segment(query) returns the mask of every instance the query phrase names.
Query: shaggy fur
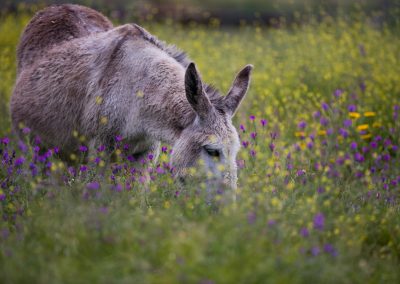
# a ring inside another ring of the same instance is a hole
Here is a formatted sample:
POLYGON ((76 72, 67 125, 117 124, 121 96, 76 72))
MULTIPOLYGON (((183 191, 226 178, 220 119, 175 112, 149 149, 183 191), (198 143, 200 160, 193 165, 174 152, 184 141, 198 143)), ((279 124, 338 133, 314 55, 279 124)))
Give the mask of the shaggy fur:
POLYGON ((158 153, 160 142, 164 141, 173 145, 172 162, 177 176, 185 176, 185 169, 193 165, 200 158, 206 161, 207 168, 217 176, 220 181, 236 187, 236 157, 239 147, 239 139, 231 119, 248 89, 252 66, 248 65, 238 74, 227 96, 220 96, 218 92, 203 83, 195 66, 183 52, 160 41, 140 26, 128 24, 114 28, 104 16, 88 8, 75 5, 62 5, 44 9, 34 17, 25 30, 18 48, 18 60, 19 70, 11 103, 12 124, 18 133, 22 124, 32 129, 32 135, 39 135, 48 146, 59 146, 64 152, 76 150, 79 144, 73 134, 75 130, 87 138, 92 149, 103 144, 112 150, 115 135, 121 135, 130 146, 133 155, 140 156, 152 152, 158 153), (49 21, 56 21, 54 28, 44 24, 49 21), (221 171, 217 164, 222 164, 226 169, 221 171))

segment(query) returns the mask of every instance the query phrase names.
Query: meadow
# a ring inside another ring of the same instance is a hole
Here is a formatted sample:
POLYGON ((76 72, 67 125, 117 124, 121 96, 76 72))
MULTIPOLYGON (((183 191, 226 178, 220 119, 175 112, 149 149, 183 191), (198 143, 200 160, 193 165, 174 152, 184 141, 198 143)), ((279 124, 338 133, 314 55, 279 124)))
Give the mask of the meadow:
MULTIPOLYGON (((400 36, 398 24, 390 26, 374 22, 363 14, 351 19, 323 17, 317 21, 311 18, 303 25, 286 25, 282 22, 274 28, 246 24, 236 28, 220 28, 216 19, 207 26, 194 24, 183 26, 168 21, 163 24, 141 23, 154 35, 185 50, 197 64, 204 80, 226 93, 236 72, 248 62, 255 66, 250 90, 234 120, 240 134, 242 147, 238 157, 239 185, 236 202, 232 201, 232 191, 220 189, 211 199, 206 192, 201 171, 192 168, 193 181, 182 188, 177 187, 170 174, 169 155, 170 145, 164 145, 159 161, 155 162, 151 154, 141 162, 153 181, 147 186, 140 171, 132 167, 123 139, 115 151, 116 161, 106 168, 102 149, 86 164, 80 164, 81 157, 75 156, 75 167, 58 160, 56 148, 40 154, 41 140, 36 138, 33 144, 17 140, 10 132, 8 105, 15 78, 15 50, 21 32, 31 15, 2 15, 0 22, 0 212, 0 282, 5 283, 391 283, 400 283, 400 81, 400 36)), ((76 138, 85 146, 85 138, 76 133, 76 138)), ((82 157, 87 150, 81 147, 82 157)))

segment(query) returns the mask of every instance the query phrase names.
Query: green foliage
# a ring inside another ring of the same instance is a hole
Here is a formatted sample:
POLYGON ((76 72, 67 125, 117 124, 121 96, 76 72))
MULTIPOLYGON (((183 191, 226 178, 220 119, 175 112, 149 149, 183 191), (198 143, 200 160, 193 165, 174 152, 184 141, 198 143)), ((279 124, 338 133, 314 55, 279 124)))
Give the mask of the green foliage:
MULTIPOLYGON (((213 84, 226 93, 236 72, 248 62, 255 66, 251 89, 235 119, 243 144, 239 157, 239 189, 234 203, 231 190, 223 190, 210 198, 200 173, 192 168, 193 180, 184 189, 177 187, 163 164, 169 162, 169 155, 163 152, 157 165, 149 158, 145 168, 154 179, 148 184, 144 180, 147 175, 139 170, 134 172, 124 153, 122 143, 116 152, 117 161, 107 168, 101 153, 84 167, 70 168, 58 159, 54 150, 43 162, 33 148, 13 140, 1 139, 0 196, 0 276, 3 283, 39 282, 44 283, 176 283, 399 283, 400 217, 399 211, 400 169, 399 151, 400 127, 398 119, 400 96, 399 32, 382 26, 373 26, 366 19, 350 22, 328 18, 318 23, 313 21, 304 26, 274 29, 246 26, 230 30, 219 29, 217 21, 208 26, 165 24, 143 24, 147 29, 159 37, 184 49, 197 64, 205 81, 213 84)), ((10 135, 8 104, 15 78, 15 49, 20 34, 29 17, 4 17, 0 22, 0 138, 10 135)))

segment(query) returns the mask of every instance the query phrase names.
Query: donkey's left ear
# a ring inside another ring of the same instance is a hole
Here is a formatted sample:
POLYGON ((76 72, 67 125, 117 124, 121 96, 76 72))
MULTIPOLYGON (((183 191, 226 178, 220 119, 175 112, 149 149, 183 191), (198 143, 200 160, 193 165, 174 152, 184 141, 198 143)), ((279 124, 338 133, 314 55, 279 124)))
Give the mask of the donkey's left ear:
POLYGON ((228 93, 224 98, 225 107, 228 113, 232 116, 234 115, 240 104, 246 94, 249 87, 250 82, 250 78, 253 67, 253 65, 246 65, 237 75, 228 93))

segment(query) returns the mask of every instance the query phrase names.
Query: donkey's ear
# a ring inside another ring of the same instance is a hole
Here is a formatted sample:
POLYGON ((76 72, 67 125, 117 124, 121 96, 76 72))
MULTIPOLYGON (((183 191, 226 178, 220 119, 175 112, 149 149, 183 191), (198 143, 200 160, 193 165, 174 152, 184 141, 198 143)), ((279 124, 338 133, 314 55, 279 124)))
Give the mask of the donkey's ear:
POLYGON ((228 113, 233 116, 235 113, 248 90, 250 82, 250 78, 251 72, 253 68, 253 65, 246 65, 237 75, 228 93, 224 98, 225 107, 228 113))
POLYGON ((194 63, 192 61, 187 68, 185 75, 185 86, 186 96, 188 101, 192 107, 201 119, 205 119, 209 113, 212 107, 212 105, 206 94, 203 91, 202 81, 194 63))

